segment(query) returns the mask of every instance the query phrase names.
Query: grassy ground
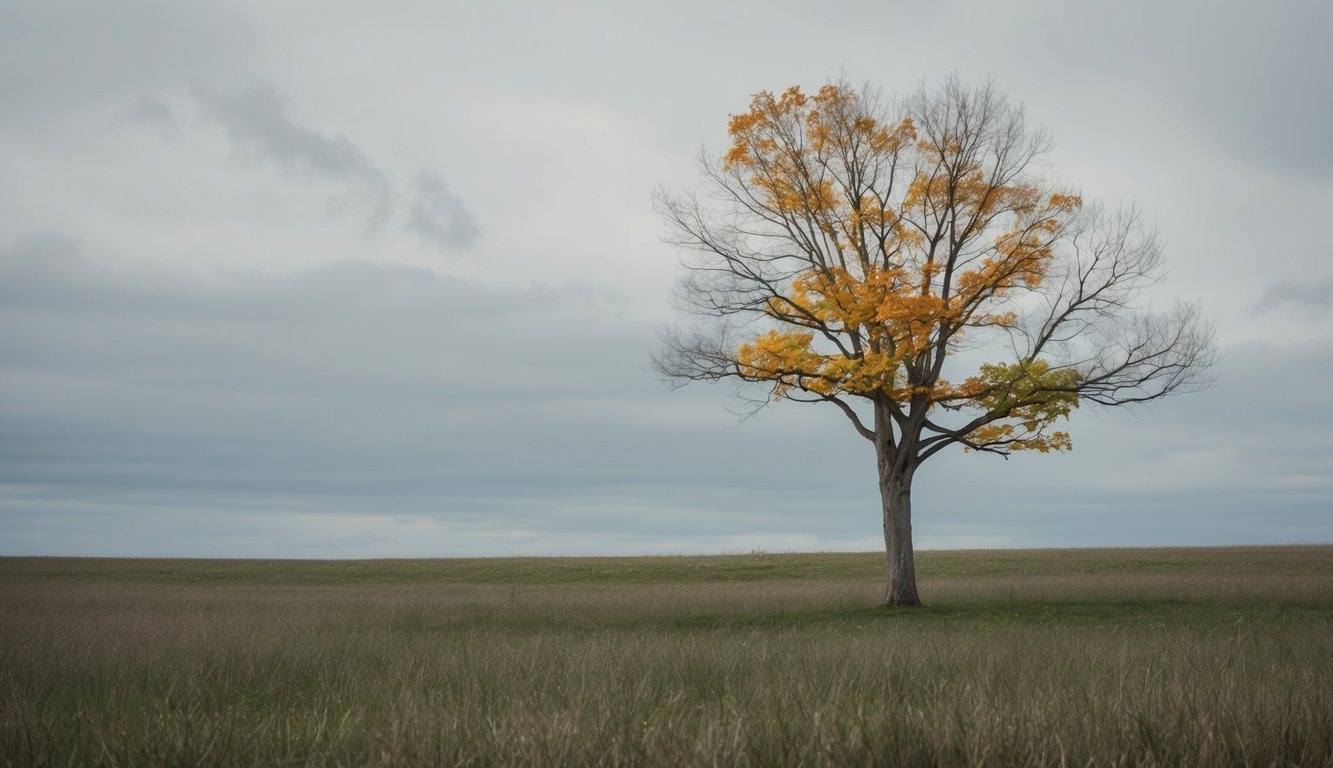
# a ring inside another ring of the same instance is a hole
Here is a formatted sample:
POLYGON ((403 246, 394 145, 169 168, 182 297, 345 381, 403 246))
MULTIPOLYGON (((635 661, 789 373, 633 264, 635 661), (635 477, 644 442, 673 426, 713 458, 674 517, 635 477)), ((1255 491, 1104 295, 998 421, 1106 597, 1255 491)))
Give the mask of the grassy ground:
POLYGON ((877 609, 880 556, 856 554, 770 554, 706 557, 321 562, 57 559, 0 559, 0 765, 953 765, 1177 764, 1333 765, 1333 547, 934 552, 919 554, 925 610, 877 609))

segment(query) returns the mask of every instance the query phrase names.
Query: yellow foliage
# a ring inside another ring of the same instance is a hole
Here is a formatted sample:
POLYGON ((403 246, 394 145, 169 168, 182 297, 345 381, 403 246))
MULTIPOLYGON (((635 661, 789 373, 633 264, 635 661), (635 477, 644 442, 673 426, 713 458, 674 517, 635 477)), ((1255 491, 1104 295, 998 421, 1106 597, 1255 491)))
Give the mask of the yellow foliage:
POLYGON ((1055 246, 1083 200, 1077 195, 1050 192, 1028 183, 1000 184, 957 136, 922 137, 911 120, 882 121, 867 113, 858 93, 842 85, 826 85, 809 97, 798 88, 755 94, 747 112, 730 117, 730 144, 721 165, 768 212, 804 237, 819 239, 808 268, 792 276, 786 290, 766 302, 766 312, 781 326, 739 346, 736 357, 741 376, 773 383, 777 397, 796 390, 823 395, 853 395, 970 409, 994 416, 967 437, 971 444, 1017 450, 1069 450, 1069 435, 1045 430, 1077 406, 1075 370, 1053 369, 1042 360, 987 366, 959 385, 933 380, 926 362, 947 352, 969 329, 1015 327, 1020 318, 1003 303, 1012 292, 1038 289, 1051 271, 1055 246), (876 174, 887 168, 917 168, 908 185, 896 187, 893 199, 856 181, 857 173, 876 174), (947 261, 941 254, 957 241, 976 244, 967 259, 947 261), (856 345, 837 347, 823 338, 823 333, 856 339, 856 345), (948 220, 947 241, 930 226, 948 220))

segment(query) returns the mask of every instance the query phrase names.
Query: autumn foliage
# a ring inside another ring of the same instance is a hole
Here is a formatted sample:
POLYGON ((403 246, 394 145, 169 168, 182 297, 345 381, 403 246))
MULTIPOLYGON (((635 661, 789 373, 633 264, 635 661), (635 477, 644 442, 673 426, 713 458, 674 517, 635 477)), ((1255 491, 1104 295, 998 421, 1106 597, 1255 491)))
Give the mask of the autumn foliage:
POLYGON ((1022 111, 988 85, 971 89, 952 79, 900 103, 885 102, 875 91, 832 82, 811 95, 798 88, 755 94, 747 110, 728 120, 729 146, 720 158, 703 157, 706 195, 660 195, 658 204, 671 230, 670 241, 694 252, 680 294, 687 309, 714 320, 710 326, 669 334, 657 367, 675 381, 736 379, 767 386, 769 398, 833 403, 876 448, 886 508, 886 541, 910 537, 910 524, 890 533, 890 507, 904 507, 913 472, 921 462, 950 445, 992 453, 1068 451, 1072 438, 1056 427, 1083 401, 1112 406, 1149 400, 1198 384, 1212 357, 1209 333, 1190 304, 1155 313, 1135 302, 1160 274, 1161 250, 1135 210, 1108 214, 1040 173, 1048 138, 1027 126, 1022 111))

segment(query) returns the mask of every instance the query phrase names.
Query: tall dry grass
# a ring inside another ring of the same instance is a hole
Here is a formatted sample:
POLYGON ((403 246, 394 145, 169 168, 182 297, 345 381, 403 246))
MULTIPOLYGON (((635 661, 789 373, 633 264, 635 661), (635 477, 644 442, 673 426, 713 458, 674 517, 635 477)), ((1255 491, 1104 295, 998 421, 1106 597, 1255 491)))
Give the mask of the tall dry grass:
POLYGON ((1224 550, 1215 565, 1166 573, 1129 567, 1028 576, 948 577, 922 584, 932 608, 893 612, 873 608, 879 587, 873 579, 564 584, 406 583, 284 585, 236 580, 209 584, 42 577, 42 567, 0 568, 0 765, 1333 765, 1333 581, 1325 548, 1300 568, 1228 569, 1224 550))

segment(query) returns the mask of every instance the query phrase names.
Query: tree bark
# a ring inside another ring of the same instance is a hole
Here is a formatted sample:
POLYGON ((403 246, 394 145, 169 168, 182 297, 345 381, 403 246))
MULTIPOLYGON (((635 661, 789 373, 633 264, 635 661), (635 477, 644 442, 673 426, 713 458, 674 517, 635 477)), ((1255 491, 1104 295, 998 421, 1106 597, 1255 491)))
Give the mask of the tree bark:
POLYGON ((883 510, 883 528, 886 551, 886 581, 885 605, 889 607, 919 607, 921 603, 917 592, 911 524, 911 493, 912 469, 896 473, 882 466, 880 476, 880 487, 883 510))

